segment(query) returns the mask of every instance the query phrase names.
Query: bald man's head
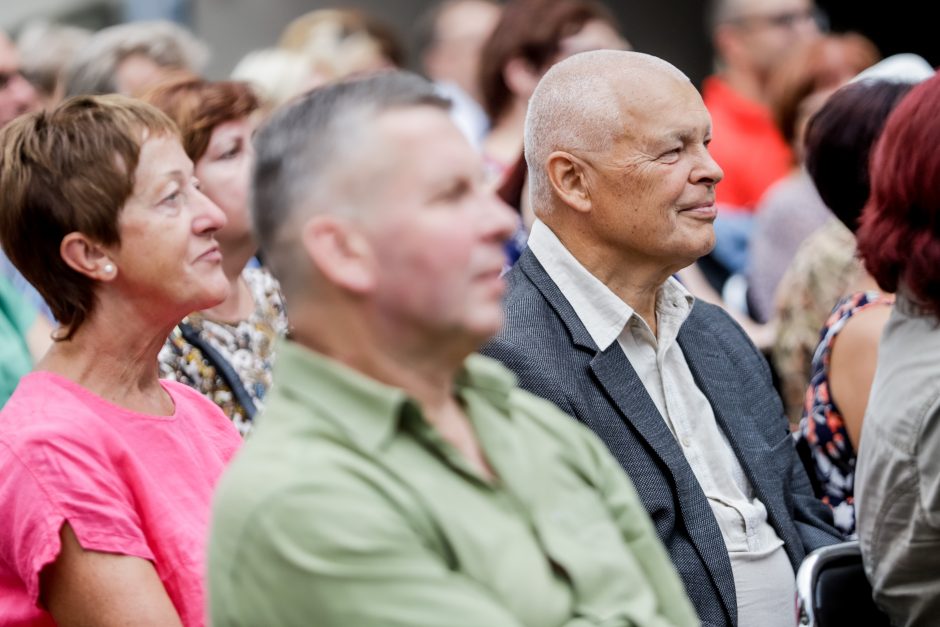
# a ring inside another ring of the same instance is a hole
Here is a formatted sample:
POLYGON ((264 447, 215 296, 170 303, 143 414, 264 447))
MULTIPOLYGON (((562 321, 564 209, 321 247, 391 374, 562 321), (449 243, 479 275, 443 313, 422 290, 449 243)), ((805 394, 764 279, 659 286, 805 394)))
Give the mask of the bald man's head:
POLYGON ((674 66, 658 57, 631 51, 599 50, 575 55, 553 66, 541 79, 529 103, 525 129, 525 152, 530 178, 530 197, 533 208, 539 216, 550 212, 553 206, 551 185, 545 167, 549 155, 556 151, 592 152, 608 150, 615 142, 631 134, 630 113, 653 105, 666 88, 679 82, 691 85, 687 76, 674 66))

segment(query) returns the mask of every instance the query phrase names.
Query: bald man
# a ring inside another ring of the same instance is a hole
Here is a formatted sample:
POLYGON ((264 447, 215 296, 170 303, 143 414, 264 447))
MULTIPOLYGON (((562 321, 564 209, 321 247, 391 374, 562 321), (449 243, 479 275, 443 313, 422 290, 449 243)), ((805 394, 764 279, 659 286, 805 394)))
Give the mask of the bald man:
POLYGON ((536 215, 527 250, 509 274, 505 327, 484 351, 514 369, 523 387, 550 400, 599 434, 632 478, 705 626, 794 627, 794 573, 807 551, 841 540, 827 508, 815 499, 798 458, 766 362, 737 325, 721 309, 695 299, 671 276, 709 251, 714 244, 715 189, 723 174, 708 152, 712 122, 696 89, 678 69, 655 57, 632 52, 602 51, 579 54, 553 67, 541 80, 529 105, 525 134, 531 201, 536 215))
POLYGON ((501 324, 503 245, 516 219, 484 183, 481 160, 448 117, 446 104, 426 81, 405 73, 387 73, 317 89, 276 113, 258 134, 254 186, 255 224, 263 251, 291 306, 292 339, 280 345, 272 390, 252 436, 221 482, 216 495, 209 558, 210 621, 216 626, 428 627, 695 627, 699 621, 629 479, 597 438, 546 402, 516 388, 514 377, 494 361, 472 354, 501 324))

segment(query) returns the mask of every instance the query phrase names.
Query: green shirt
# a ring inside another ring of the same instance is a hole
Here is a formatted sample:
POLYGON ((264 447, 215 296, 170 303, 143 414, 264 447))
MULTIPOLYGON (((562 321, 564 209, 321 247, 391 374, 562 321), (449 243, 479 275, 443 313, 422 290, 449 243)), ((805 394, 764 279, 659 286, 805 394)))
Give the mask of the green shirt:
POLYGON ((417 405, 400 389, 389 387, 289 341, 279 347, 273 387, 254 432, 221 481, 216 496, 209 552, 210 613, 215 627, 265 625, 335 627, 549 627, 698 625, 698 620, 681 583, 629 479, 599 439, 553 405, 516 388, 514 376, 496 362, 477 355, 469 357, 455 387, 497 481, 486 481, 423 418, 417 405))
POLYGON ((30 328, 36 319, 37 311, 22 297, 5 277, 0 276, 0 407, 2 407, 13 392, 20 378, 31 370, 33 364, 26 341, 26 337, 30 328))

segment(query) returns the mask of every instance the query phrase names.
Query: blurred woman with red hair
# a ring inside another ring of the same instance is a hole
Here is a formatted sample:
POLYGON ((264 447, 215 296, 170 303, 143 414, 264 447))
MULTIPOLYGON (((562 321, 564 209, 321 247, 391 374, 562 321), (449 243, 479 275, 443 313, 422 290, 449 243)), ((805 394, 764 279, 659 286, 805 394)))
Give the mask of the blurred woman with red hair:
POLYGON ((940 401, 940 150, 940 76, 935 76, 914 88, 890 116, 871 160, 872 194, 864 211, 857 236, 860 254, 867 268, 883 290, 896 293, 896 303, 882 335, 875 378, 862 431, 856 475, 856 502, 859 536, 867 574, 872 583, 875 601, 890 615, 893 625, 933 625, 940 614, 940 401))

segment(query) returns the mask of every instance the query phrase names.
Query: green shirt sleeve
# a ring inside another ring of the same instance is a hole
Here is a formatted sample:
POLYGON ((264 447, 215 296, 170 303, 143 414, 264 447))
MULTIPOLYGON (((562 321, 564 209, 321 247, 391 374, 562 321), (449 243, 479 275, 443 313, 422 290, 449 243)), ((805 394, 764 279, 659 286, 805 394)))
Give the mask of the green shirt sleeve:
POLYGON ((620 533, 633 561, 632 573, 644 579, 645 585, 631 586, 630 598, 626 598, 616 614, 607 619, 588 620, 589 611, 578 612, 582 617, 567 623, 565 627, 598 626, 607 627, 641 625, 645 627, 697 627, 700 622, 670 557, 662 543, 632 482, 600 438, 588 428, 567 416, 551 403, 530 397, 523 402, 529 415, 537 415, 543 428, 551 432, 556 440, 564 444, 561 448, 568 464, 579 469, 588 482, 598 493, 620 533))
MULTIPOLYGON (((239 571, 252 573, 253 584, 226 591, 214 590, 212 596, 212 624, 218 627, 267 625, 337 627, 524 627, 482 587, 463 575, 448 569, 442 557, 425 544, 405 517, 397 515, 391 502, 380 500, 372 490, 337 473, 326 481, 317 484, 328 488, 307 487, 303 493, 284 494, 258 508, 246 523, 235 557, 227 563, 239 571)), ((224 574, 218 580, 237 582, 238 574, 224 574)))
POLYGON ((668 553, 660 540, 632 482, 606 447, 594 434, 590 432, 589 437, 596 465, 598 481, 597 486, 623 535, 625 542, 639 563, 641 569, 655 585, 648 587, 656 597, 655 602, 657 617, 655 624, 683 626, 696 626, 700 622, 668 553))

